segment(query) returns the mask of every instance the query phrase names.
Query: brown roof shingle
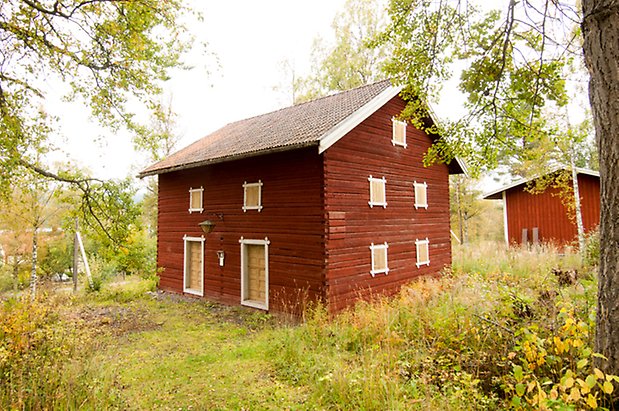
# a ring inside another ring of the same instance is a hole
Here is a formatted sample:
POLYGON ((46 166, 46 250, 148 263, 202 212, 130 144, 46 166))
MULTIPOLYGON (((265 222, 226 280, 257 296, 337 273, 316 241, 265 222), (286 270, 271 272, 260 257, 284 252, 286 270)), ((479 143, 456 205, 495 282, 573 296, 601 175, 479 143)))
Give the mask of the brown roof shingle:
POLYGON ((196 167, 210 163, 226 161, 247 156, 263 154, 269 152, 287 150, 305 146, 318 145, 322 137, 339 124, 391 86, 389 79, 379 82, 261 115, 231 123, 171 155, 165 159, 147 168, 140 173, 140 177, 158 174, 180 169, 196 167))

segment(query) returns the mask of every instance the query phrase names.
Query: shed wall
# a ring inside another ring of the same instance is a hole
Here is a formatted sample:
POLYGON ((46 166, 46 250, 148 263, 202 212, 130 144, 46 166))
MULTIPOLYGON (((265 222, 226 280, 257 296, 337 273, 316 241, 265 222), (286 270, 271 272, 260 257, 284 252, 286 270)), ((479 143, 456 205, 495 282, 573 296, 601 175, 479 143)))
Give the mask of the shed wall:
POLYGON ((375 294, 395 294, 403 284, 423 275, 438 275, 445 266, 451 264, 448 167, 444 165, 423 166, 423 156, 432 143, 427 134, 407 125, 407 148, 392 144, 392 117, 399 115, 406 103, 400 98, 395 97, 326 151, 324 155, 326 242, 326 266, 327 296, 331 310, 337 310, 349 305, 359 298, 366 298, 375 294), (371 275, 371 243, 379 244, 388 242, 388 274, 371 275), (386 179, 386 208, 369 206, 369 175, 386 179), (429 238, 430 265, 417 267, 415 240, 429 238), (427 183, 428 209, 414 209, 414 181, 427 183))
POLYGON ((269 308, 278 311, 300 311, 308 300, 320 299, 323 295, 324 261, 324 214, 322 210, 322 157, 318 155, 316 147, 255 157, 159 175, 158 266, 164 269, 160 276, 160 289, 183 293, 183 236, 205 236, 204 296, 227 304, 239 304, 241 282, 240 239, 269 239, 269 308), (262 180, 262 210, 243 211, 243 182, 256 182, 262 180), (189 188, 204 187, 204 212, 189 213, 189 188), (216 222, 214 232, 205 235, 197 224, 206 219, 216 222), (218 250, 225 251, 225 264, 220 268, 217 257, 218 250), (223 221, 208 213, 223 213, 223 221))
MULTIPOLYGON (((568 211, 561 201, 558 188, 548 188, 543 193, 533 194, 524 190, 524 185, 520 185, 507 191, 505 197, 507 204, 508 238, 510 243, 522 244, 522 229, 527 229, 528 242, 532 243, 532 228, 537 227, 539 231, 539 242, 547 242, 561 245, 569 243, 575 240, 577 236, 577 229, 575 220, 570 219, 568 211)), ((583 220, 583 224, 587 233, 599 226, 600 216, 600 191, 599 178, 579 173, 578 178, 583 220)))

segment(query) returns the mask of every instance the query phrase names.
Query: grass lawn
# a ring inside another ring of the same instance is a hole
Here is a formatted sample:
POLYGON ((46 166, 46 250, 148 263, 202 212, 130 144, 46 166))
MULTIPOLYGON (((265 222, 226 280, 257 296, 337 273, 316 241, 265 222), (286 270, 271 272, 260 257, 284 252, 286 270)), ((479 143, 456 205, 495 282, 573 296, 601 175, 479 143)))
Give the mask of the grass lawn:
POLYGON ((134 324, 136 329, 125 329, 120 333, 113 333, 105 337, 94 360, 99 363, 104 374, 115 374, 115 385, 122 397, 122 405, 132 409, 168 409, 173 410, 206 409, 302 409, 306 393, 303 387, 295 387, 278 380, 269 358, 273 348, 271 344, 274 333, 278 333, 274 318, 262 313, 239 308, 221 306, 202 301, 161 294, 155 298, 141 299, 131 303, 111 307, 132 309, 138 320, 129 317, 125 320, 134 324))
POLYGON ((246 308, 224 306, 203 300, 150 291, 154 283, 136 278, 125 282, 105 284, 100 292, 75 295, 56 292, 43 293, 36 301, 9 299, 0 308, 0 408, 32 410, 54 409, 207 410, 386 410, 597 409, 603 405, 614 379, 595 369, 592 350, 596 285, 594 268, 581 266, 576 256, 560 255, 554 250, 499 250, 493 245, 484 250, 480 247, 456 249, 453 271, 438 279, 420 279, 403 288, 397 297, 359 304, 353 309, 330 317, 321 306, 306 314, 304 323, 246 308), (577 282, 559 284, 555 271, 580 269, 577 282))

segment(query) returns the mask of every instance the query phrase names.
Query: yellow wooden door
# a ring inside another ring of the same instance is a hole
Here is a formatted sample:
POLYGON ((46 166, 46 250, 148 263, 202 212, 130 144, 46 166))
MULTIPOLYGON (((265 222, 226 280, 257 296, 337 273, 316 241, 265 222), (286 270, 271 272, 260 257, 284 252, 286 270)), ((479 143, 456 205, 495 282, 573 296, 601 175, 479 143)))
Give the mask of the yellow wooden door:
POLYGON ((186 285, 189 289, 197 291, 202 291, 202 278, 201 274, 202 272, 201 268, 202 260, 201 246, 202 246, 201 242, 195 241, 188 241, 189 253, 189 278, 186 285))
POLYGON ((266 286, 265 247, 261 245, 247 245, 247 278, 247 299, 249 300, 261 302, 266 302, 266 286))

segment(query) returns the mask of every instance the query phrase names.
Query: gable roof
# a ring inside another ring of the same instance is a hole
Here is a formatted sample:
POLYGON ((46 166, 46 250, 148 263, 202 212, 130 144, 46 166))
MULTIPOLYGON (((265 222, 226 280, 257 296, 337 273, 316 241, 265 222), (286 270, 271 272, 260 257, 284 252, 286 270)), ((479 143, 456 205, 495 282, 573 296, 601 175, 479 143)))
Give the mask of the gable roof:
MULTIPOLYGON (((161 161, 148 167, 140 173, 139 177, 159 174, 252 156, 317 145, 319 154, 323 152, 394 97, 401 91, 401 87, 393 86, 388 79, 375 83, 321 98, 229 124, 173 154, 161 161)), ((465 167, 457 161, 449 165, 450 173, 462 173, 465 167)))
MULTIPOLYGON (((484 194, 483 199, 502 199, 502 193, 510 189, 523 185, 540 177, 541 176, 535 176, 530 178, 523 178, 515 181, 503 187, 493 191, 484 194)), ((599 178, 599 172, 594 170, 576 167, 575 169, 577 174, 581 174, 588 175, 599 178)), ((543 175, 551 174, 561 170, 565 170, 565 167, 561 166, 555 166, 547 173, 543 175)))

